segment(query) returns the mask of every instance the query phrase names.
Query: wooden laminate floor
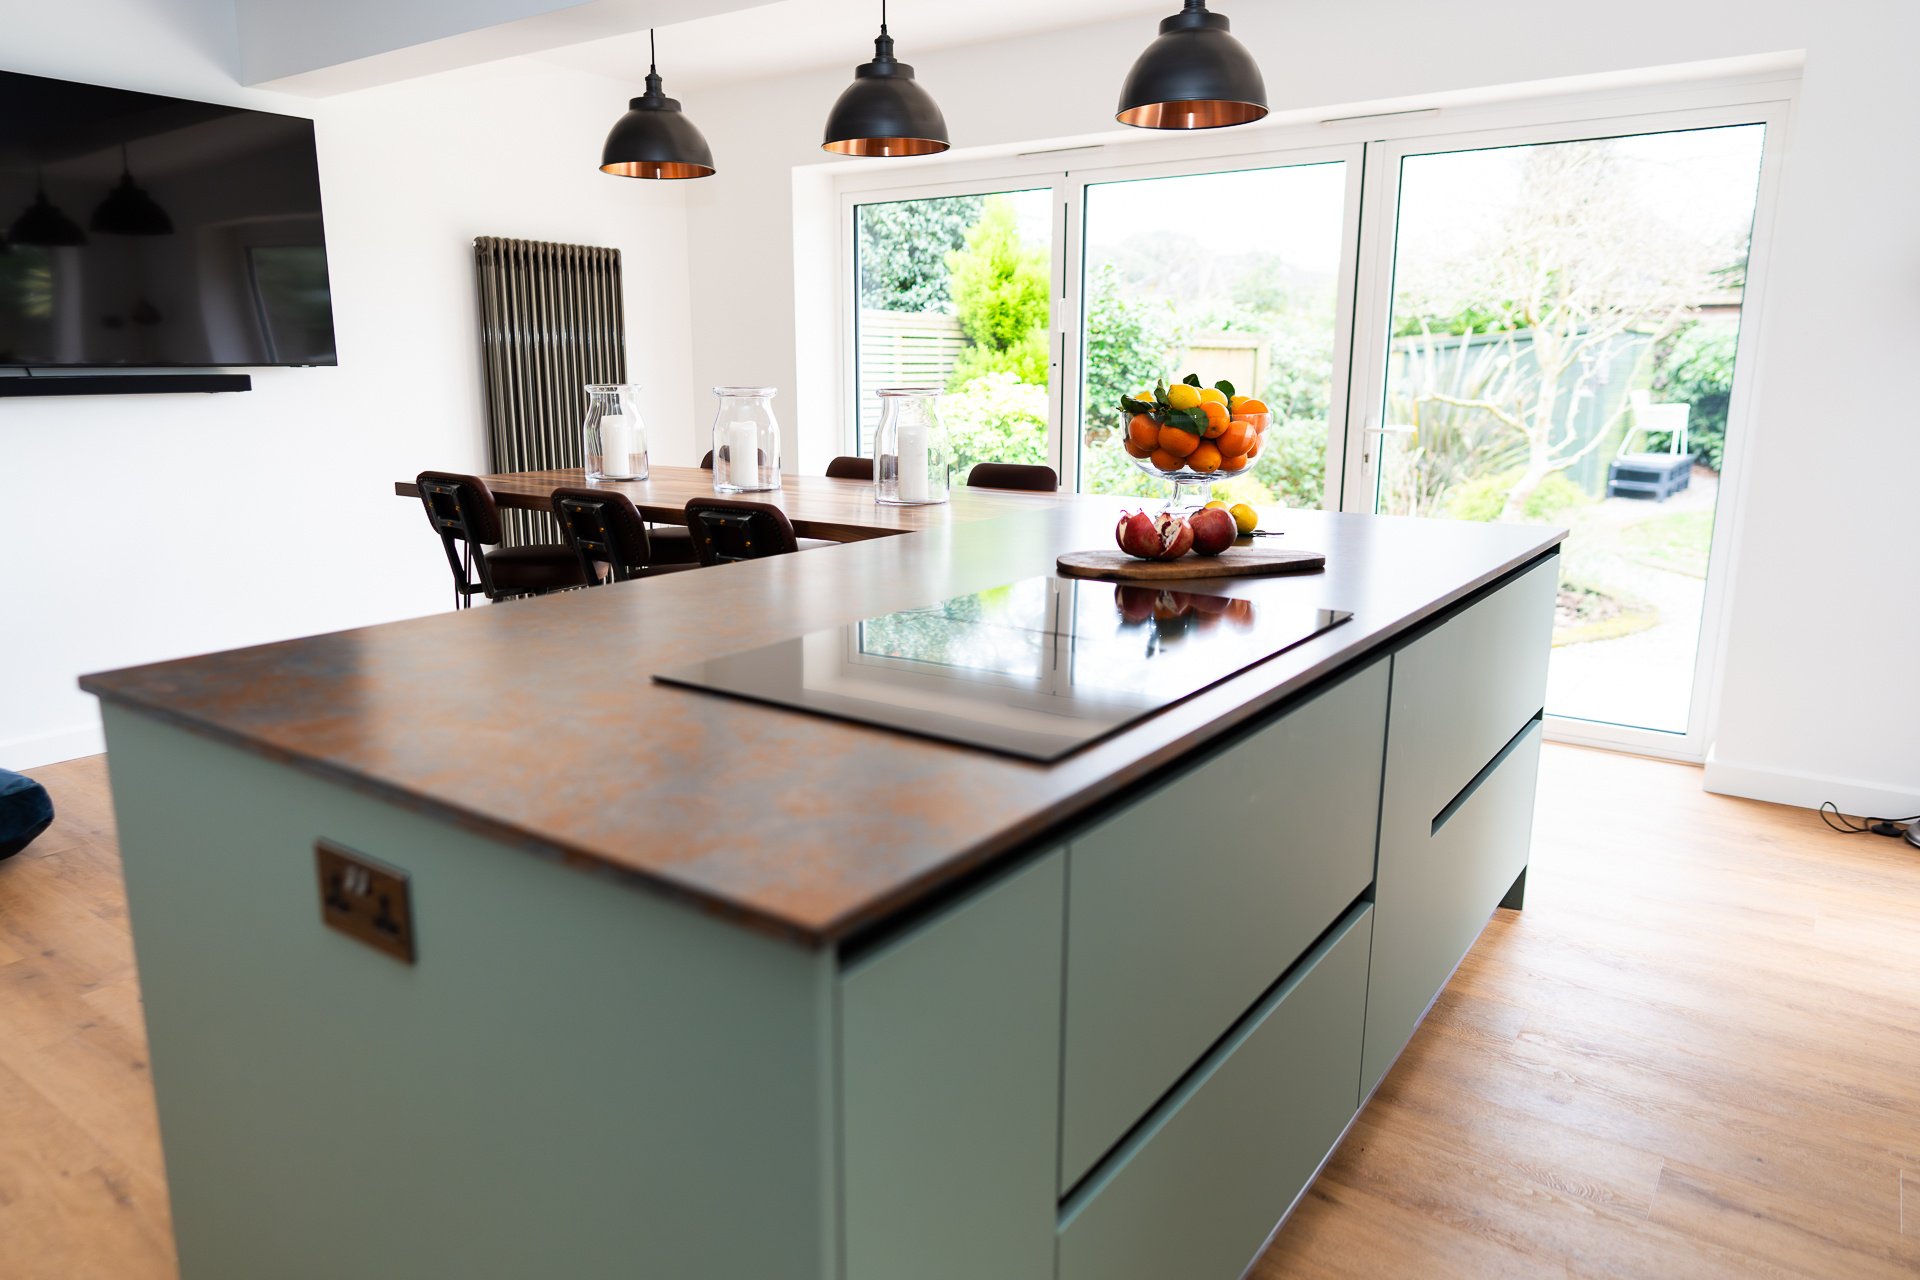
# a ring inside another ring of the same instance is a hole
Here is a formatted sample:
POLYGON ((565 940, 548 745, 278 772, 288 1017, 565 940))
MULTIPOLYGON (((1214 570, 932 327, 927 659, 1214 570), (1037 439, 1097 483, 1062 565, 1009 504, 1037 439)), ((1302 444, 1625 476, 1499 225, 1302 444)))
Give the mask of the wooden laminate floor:
MULTIPOLYGON (((1545 753, 1527 911, 1498 915, 1291 1222, 1254 1267, 1253 1277, 1912 1276, 1920 1272, 1920 855, 1896 840, 1833 835, 1811 813, 1702 794, 1697 769, 1553 745, 1545 753)), ((28 852, 0 865, 0 1276, 8 1280, 166 1280, 176 1273, 104 762, 96 758, 30 771, 52 789, 61 818, 28 852)))

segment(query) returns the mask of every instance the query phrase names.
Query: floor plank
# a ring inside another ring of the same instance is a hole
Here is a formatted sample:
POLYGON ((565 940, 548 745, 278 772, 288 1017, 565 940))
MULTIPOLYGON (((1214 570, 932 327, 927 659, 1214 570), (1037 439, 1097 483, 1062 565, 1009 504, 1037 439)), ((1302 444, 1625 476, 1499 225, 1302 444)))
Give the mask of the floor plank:
MULTIPOLYGON (((1527 910, 1497 916, 1300 1208, 1254 1266, 1254 1277, 1870 1277, 1920 1274, 1920 906, 1920 856, 1891 840, 1833 835, 1807 812, 1705 795, 1695 768, 1553 745, 1545 751, 1527 910)), ((171 1235, 104 758, 31 771, 52 790, 60 819, 29 852, 0 865, 0 1276, 10 1280, 175 1280, 171 1235)))

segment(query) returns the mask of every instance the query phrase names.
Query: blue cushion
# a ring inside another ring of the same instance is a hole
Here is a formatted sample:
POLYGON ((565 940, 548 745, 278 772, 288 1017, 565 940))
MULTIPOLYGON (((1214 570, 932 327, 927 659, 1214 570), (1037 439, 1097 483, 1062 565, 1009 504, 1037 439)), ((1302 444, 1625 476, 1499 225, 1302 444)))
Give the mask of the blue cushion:
POLYGON ((45 788, 32 779, 16 773, 0 769, 0 859, 4 859, 22 850, 51 824, 54 814, 52 802, 45 788))

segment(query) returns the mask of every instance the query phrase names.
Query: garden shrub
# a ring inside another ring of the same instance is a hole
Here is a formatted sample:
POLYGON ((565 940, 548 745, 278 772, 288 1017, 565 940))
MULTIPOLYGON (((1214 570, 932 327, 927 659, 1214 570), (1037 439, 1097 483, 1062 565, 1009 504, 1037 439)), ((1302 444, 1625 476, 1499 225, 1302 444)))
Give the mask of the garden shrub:
MULTIPOLYGON (((1519 469, 1495 475, 1479 477, 1458 486, 1447 494, 1444 511, 1451 518, 1484 522, 1495 521, 1504 509, 1508 495, 1523 474, 1519 469)), ((1528 520, 1547 521, 1563 511, 1589 501, 1587 495, 1563 471, 1548 474, 1525 504, 1524 515, 1528 520)))

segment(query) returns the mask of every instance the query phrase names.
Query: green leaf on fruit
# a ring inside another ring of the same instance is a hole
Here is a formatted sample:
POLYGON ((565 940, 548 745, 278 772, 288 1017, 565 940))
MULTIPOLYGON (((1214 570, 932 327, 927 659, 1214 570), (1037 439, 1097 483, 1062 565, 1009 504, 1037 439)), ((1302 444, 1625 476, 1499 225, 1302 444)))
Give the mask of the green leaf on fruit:
POLYGON ((1198 388, 1202 385, 1197 374, 1189 374, 1182 381, 1187 385, 1198 388))
POLYGON ((1215 384, 1215 389, 1226 395, 1230 401, 1236 393, 1234 385, 1230 381, 1222 380, 1215 384))
POLYGON ((1156 406, 1150 402, 1137 400, 1130 397, 1123 396, 1120 403, 1124 412, 1130 415, 1146 414, 1150 415, 1155 412, 1156 406))

